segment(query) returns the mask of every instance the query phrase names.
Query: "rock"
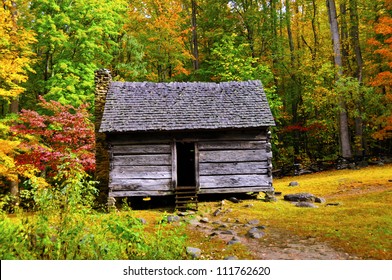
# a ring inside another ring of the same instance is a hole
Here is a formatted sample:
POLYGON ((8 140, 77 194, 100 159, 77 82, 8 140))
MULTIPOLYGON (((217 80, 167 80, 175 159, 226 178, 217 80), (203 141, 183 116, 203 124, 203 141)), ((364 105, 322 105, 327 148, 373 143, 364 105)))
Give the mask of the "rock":
POLYGON ((289 194, 284 196, 284 200, 288 201, 301 202, 299 201, 310 202, 314 202, 316 198, 313 194, 307 193, 297 193, 293 194, 289 194))
POLYGON ((177 215, 180 216, 186 216, 189 214, 186 212, 178 212, 177 215))
POLYGON ((142 224, 144 225, 148 223, 147 222, 144 218, 138 218, 138 219, 141 223, 142 224))
POLYGON ((217 236, 219 234, 217 233, 215 232, 216 231, 212 232, 209 236, 213 237, 211 236, 217 236))
POLYGON ((260 230, 262 230, 266 228, 265 226, 262 225, 255 227, 260 230))
POLYGON ((260 231, 257 227, 255 227, 251 229, 247 232, 246 236, 254 239, 258 239, 262 238, 265 235, 264 232, 260 231))
POLYGON ((228 256, 223 259, 225 260, 237 260, 239 259, 235 256, 228 256))
POLYGON ((326 206, 337 206, 342 205, 338 202, 334 202, 336 203, 327 203, 326 206))
POLYGON ((274 194, 276 194, 272 191, 267 191, 265 192, 264 193, 264 201, 267 202, 276 202, 277 200, 274 194))
POLYGON ((231 245, 240 243, 240 241, 237 237, 233 237, 232 239, 227 242, 227 245, 231 245))
POLYGON ((176 215, 171 215, 167 216, 167 222, 170 223, 176 222, 180 221, 180 217, 176 215))
POLYGON ((216 209, 213 213, 212 215, 216 217, 217 216, 223 213, 221 211, 220 209, 216 209))
POLYGON ((200 258, 201 254, 201 249, 192 247, 187 247, 186 249, 186 253, 192 257, 193 259, 197 259, 200 258))
POLYGON ((313 204, 314 203, 303 201, 299 202, 295 204, 296 207, 311 208, 319 208, 313 204))
POLYGON ((260 221, 256 219, 253 219, 247 222, 249 223, 246 224, 252 225, 256 225, 260 223, 260 221))
POLYGON ((234 235, 234 232, 230 230, 224 230, 226 231, 221 231, 220 234, 229 235, 234 235))
POLYGON ((209 223, 209 222, 208 218, 201 218, 200 221, 202 223, 209 223))
POLYGON ((282 192, 276 192, 275 190, 274 195, 277 196, 281 196, 282 194, 282 192))
POLYGON ((255 206, 252 204, 247 204, 243 206, 245 207, 243 208, 251 208, 255 206))
POLYGON ((297 181, 294 181, 290 182, 288 186, 291 187, 295 187, 299 186, 299 183, 297 181))
POLYGON ((231 197, 227 199, 229 201, 235 203, 239 203, 242 201, 238 199, 235 197, 231 197))
POLYGON ((325 203, 326 201, 326 199, 321 197, 315 197, 315 202, 318 203, 325 203))

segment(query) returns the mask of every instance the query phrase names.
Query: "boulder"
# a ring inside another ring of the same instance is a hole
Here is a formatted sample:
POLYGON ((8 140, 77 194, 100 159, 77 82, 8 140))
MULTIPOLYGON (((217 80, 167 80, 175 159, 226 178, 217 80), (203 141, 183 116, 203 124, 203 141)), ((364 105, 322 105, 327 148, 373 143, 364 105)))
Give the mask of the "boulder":
POLYGON ((238 257, 234 256, 228 256, 223 259, 225 260, 238 260, 238 257))
POLYGON ((192 247, 187 247, 186 249, 186 253, 194 259, 196 259, 200 258, 201 254, 201 249, 192 247))
POLYGON ((176 215, 171 215, 167 216, 167 222, 170 223, 176 222, 180 221, 180 217, 176 215))
POLYGON ((326 201, 327 200, 321 197, 316 197, 315 200, 316 203, 325 203, 326 201))
POLYGON ((239 203, 242 201, 238 199, 235 197, 231 197, 227 199, 229 201, 235 203, 239 203))
POLYGON ((259 239, 263 237, 265 235, 264 232, 260 231, 260 229, 256 227, 253 228, 252 228, 247 232, 246 236, 254 239, 259 239))
POLYGON ((209 223, 209 222, 208 218, 201 218, 200 221, 202 223, 209 223))
POLYGON ((295 187, 299 186, 299 183, 297 181, 294 181, 290 182, 288 186, 291 187, 295 187))
POLYGON ((289 194, 284 196, 284 200, 288 201, 301 202, 299 201, 310 202, 315 202, 316 197, 312 194, 308 193, 297 193, 293 194, 289 194))
POLYGON ((232 239, 227 242, 227 245, 231 245, 240 243, 240 241, 237 237, 233 237, 232 239))
POLYGON ((299 202, 295 204, 296 207, 309 208, 319 208, 313 204, 314 203, 303 201, 299 202))

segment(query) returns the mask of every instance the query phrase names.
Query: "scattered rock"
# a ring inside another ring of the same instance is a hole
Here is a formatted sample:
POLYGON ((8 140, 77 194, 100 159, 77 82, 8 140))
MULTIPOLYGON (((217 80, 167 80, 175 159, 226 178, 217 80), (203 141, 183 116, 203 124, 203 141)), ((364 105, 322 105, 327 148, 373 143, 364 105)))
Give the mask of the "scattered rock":
POLYGON ((319 208, 313 204, 314 203, 303 201, 299 202, 295 204, 296 207, 311 208, 319 208))
POLYGON ((253 219, 247 222, 249 223, 246 224, 252 225, 256 225, 260 223, 260 221, 256 219, 253 219))
POLYGON ((226 213, 230 213, 234 210, 232 208, 228 208, 225 212, 226 213))
POLYGON ((246 236, 254 239, 259 239, 263 237, 265 235, 264 232, 260 231, 257 227, 253 227, 255 228, 251 228, 247 233, 246 236))
POLYGON ((304 201, 305 202, 314 202, 316 198, 313 194, 307 193, 297 193, 293 194, 289 194, 284 196, 284 200, 289 201, 300 202, 304 201))
POLYGON ((209 223, 209 222, 208 218, 201 218, 200 221, 202 223, 209 223))
POLYGON ((318 203, 325 203, 326 201, 327 200, 321 197, 315 197, 315 202, 318 203))
POLYGON ((239 259, 235 256, 228 256, 223 259, 225 260, 237 260, 239 259))
POLYGON ((333 202, 335 203, 327 203, 326 206, 338 206, 342 204, 338 202, 333 202))
POLYGON ((201 254, 201 249, 192 247, 187 247, 186 249, 186 253, 192 257, 193 259, 197 259, 200 258, 201 254))
POLYGON ((251 208, 255 206, 252 204, 247 204, 243 206, 245 207, 243 208, 251 208))
POLYGON ((180 217, 176 215, 171 215, 167 216, 167 222, 170 223, 176 222, 180 221, 180 217))
POLYGON ((186 212, 178 212, 177 215, 180 216, 186 216, 189 214, 186 212))
POLYGON ((262 230, 266 228, 265 226, 262 225, 255 227, 260 230, 262 230))
POLYGON ((267 202, 276 202, 277 200, 275 196, 273 191, 268 191, 264 192, 264 201, 267 202))
POLYGON ((223 213, 221 211, 220 209, 216 209, 213 213, 212 215, 216 217, 217 216, 223 213))
POLYGON ((235 197, 231 197, 227 199, 229 201, 235 203, 239 203, 242 201, 238 199, 235 197))
POLYGON ((215 232, 212 232, 210 235, 211 237, 216 236, 219 234, 215 232))
POLYGON ((299 183, 297 181, 293 181, 289 183, 289 187, 295 187, 299 186, 299 183))
POLYGON ((230 230, 224 230, 226 231, 221 231, 220 234, 229 235, 234 235, 234 232, 230 230))
POLYGON ((240 241, 237 237, 233 237, 232 239, 227 242, 227 245, 231 245, 240 243, 240 241))

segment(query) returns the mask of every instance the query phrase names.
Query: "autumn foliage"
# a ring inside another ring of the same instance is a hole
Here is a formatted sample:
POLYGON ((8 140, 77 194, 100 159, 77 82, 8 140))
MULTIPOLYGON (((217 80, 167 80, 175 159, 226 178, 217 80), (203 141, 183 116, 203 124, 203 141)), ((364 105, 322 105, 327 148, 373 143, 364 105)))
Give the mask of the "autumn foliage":
POLYGON ((87 105, 83 105, 76 109, 70 105, 63 105, 55 101, 47 101, 41 97, 39 105, 44 113, 30 110, 23 110, 20 114, 18 124, 11 129, 21 137, 31 139, 20 144, 20 148, 23 152, 17 155, 15 159, 19 166, 33 166, 50 177, 54 177, 58 170, 58 166, 65 162, 70 163, 69 168, 74 164, 81 164, 86 172, 93 171, 95 167, 94 152, 93 154, 95 141, 94 134, 94 126, 90 120, 87 105))

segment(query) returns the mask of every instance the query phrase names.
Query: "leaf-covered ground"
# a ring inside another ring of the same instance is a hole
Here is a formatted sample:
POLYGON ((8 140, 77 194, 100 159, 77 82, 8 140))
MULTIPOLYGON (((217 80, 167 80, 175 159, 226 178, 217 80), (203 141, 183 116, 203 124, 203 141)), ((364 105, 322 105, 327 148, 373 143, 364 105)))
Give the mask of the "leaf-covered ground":
MULTIPOLYGON (((392 165, 369 167, 356 170, 340 170, 273 180, 276 192, 283 192, 276 202, 270 203, 264 202, 262 198, 245 200, 241 203, 232 203, 226 200, 223 206, 223 214, 216 217, 212 215, 215 210, 222 207, 220 201, 200 202, 198 215, 188 217, 187 220, 199 221, 201 217, 209 218, 209 223, 196 226, 189 225, 186 233, 188 237, 187 245, 198 247, 203 250, 202 259, 220 259, 234 255, 241 259, 253 259, 257 258, 276 259, 392 259, 392 165), (291 203, 283 200, 284 194, 307 192, 326 199, 326 203, 316 204, 318 208, 302 208, 296 207, 291 203), (226 246, 229 236, 222 235, 220 239, 210 233, 216 221, 232 223, 236 221, 244 227, 235 227, 236 233, 244 243, 226 246), (258 219, 265 228, 265 237, 257 240, 250 240, 244 237, 248 228, 243 225, 251 219, 258 219), (291 181, 297 181, 300 185, 296 187, 288 186, 291 181), (253 207, 245 207, 251 203, 253 207)), ((154 214, 149 211, 140 211, 139 215, 154 214)))

